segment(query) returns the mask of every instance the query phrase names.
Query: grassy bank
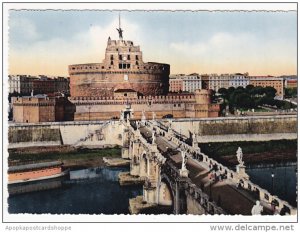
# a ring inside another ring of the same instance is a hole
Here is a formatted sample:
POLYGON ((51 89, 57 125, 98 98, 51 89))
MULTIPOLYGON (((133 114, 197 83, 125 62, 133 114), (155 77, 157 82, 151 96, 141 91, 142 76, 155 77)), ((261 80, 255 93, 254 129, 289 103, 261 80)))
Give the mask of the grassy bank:
POLYGON ((272 162, 277 162, 294 161, 298 158, 296 157, 297 149, 297 140, 280 140, 276 141, 250 142, 245 141, 237 142, 211 143, 204 143, 200 145, 202 152, 219 161, 227 165, 237 164, 236 157, 236 152, 239 146, 241 147, 244 155, 244 159, 246 163, 272 162))
POLYGON ((30 154, 20 154, 14 153, 10 154, 8 159, 9 165, 16 165, 24 163, 43 162, 47 161, 62 160, 66 165, 81 164, 86 164, 90 163, 94 167, 93 162, 97 162, 97 164, 101 161, 103 157, 121 157, 121 148, 108 148, 106 149, 80 149, 76 151, 69 152, 63 153, 55 153, 57 152, 52 153, 30 154))

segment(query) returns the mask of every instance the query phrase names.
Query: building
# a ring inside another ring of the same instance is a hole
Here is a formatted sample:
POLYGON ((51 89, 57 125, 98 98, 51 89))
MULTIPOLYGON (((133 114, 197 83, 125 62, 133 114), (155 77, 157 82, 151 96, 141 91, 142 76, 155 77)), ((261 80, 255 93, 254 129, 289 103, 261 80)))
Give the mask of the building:
POLYGON ((126 90, 121 91, 117 90, 115 93, 114 97, 95 97, 87 101, 85 97, 78 97, 71 102, 75 105, 76 111, 74 116, 74 120, 82 121, 97 120, 106 120, 114 118, 120 118, 120 112, 123 112, 128 107, 132 113, 130 117, 138 120, 142 118, 142 113, 144 112, 147 119, 152 118, 152 113, 154 112, 157 118, 171 117, 176 118, 210 117, 218 117, 219 115, 220 108, 219 104, 212 104, 210 97, 211 91, 207 90, 196 90, 195 93, 187 93, 152 96, 140 96, 136 93, 126 90))
POLYGON ((194 92, 199 89, 202 89, 202 85, 201 76, 199 74, 195 73, 191 74, 190 74, 183 77, 182 90, 185 92, 194 92))
POLYGON ((178 74, 174 75, 171 75, 169 79, 169 92, 174 93, 179 93, 183 91, 183 78, 181 78, 185 75, 183 74, 178 74))
POLYGON ((250 76, 249 79, 249 84, 255 86, 267 87, 267 86, 275 88, 277 92, 276 93, 277 96, 282 97, 283 97, 284 93, 284 79, 280 77, 266 76, 250 76))
POLYGON ((188 92, 193 93, 195 90, 200 89, 202 88, 202 84, 201 77, 199 74, 195 73, 187 75, 181 74, 172 75, 170 76, 169 85, 169 92, 177 93, 184 92, 188 92))
POLYGON ((54 78, 55 82, 54 80, 54 86, 55 92, 63 93, 64 94, 69 95, 70 93, 70 86, 69 88, 70 83, 70 79, 68 76, 67 78, 59 76, 54 78))
MULTIPOLYGON (((202 87, 201 77, 197 74, 184 75, 180 83, 172 84, 172 89, 177 94, 169 94, 169 78, 170 66, 166 64, 150 62, 146 63, 143 60, 142 53, 139 46, 134 45, 133 41, 127 40, 123 40, 123 31, 119 26, 119 40, 113 40, 109 37, 107 42, 107 46, 104 59, 102 63, 98 63, 69 65, 70 83, 70 90, 69 105, 62 107, 59 99, 42 96, 38 96, 18 98, 13 98, 13 120, 16 122, 34 122, 57 121, 65 120, 71 118, 76 121, 105 120, 120 118, 127 109, 130 109, 130 117, 134 119, 141 119, 144 111, 147 118, 151 118, 154 112, 157 118, 172 117, 176 118, 195 117, 218 117, 220 109, 218 104, 213 104, 210 99, 211 91, 206 90, 196 91, 202 87), (188 91, 196 93, 178 93, 182 91, 188 91)), ((47 91, 44 86, 47 86, 48 90, 57 89, 56 85, 57 79, 48 80, 50 78, 40 76, 38 80, 34 81, 33 88, 37 87, 42 91, 47 91)), ((180 79, 176 77, 171 79, 180 79)))
POLYGON ((224 74, 218 75, 216 74, 212 74, 208 76, 209 80, 209 89, 213 90, 217 93, 220 88, 229 88, 230 79, 230 75, 228 74, 224 74))
POLYGON ((285 88, 297 88, 297 80, 285 80, 285 88))
POLYGON ((31 123, 46 122, 63 121, 66 119, 64 114, 65 102, 65 98, 61 97, 49 97, 46 95, 35 95, 37 96, 13 97, 12 96, 13 116, 13 122, 22 123, 31 123))
POLYGON ((191 104, 187 104, 186 107, 186 117, 193 118, 199 118, 214 117, 218 117, 219 115, 220 109, 220 105, 218 104, 212 104, 211 97, 211 90, 207 90, 199 89, 195 91, 195 102, 191 104))
POLYGON ((70 82, 69 78, 61 77, 50 77, 43 75, 36 76, 24 75, 9 75, 9 93, 17 93, 23 96, 27 96, 31 95, 32 91, 35 94, 45 94, 58 92, 66 94, 70 94, 69 86, 69 82, 70 82))
POLYGON ((247 85, 249 85, 249 80, 248 75, 249 77, 248 73, 243 74, 239 73, 235 73, 237 74, 231 74, 230 76, 229 83, 229 87, 235 87, 233 88, 241 87, 246 88, 247 85))
POLYGON ((30 95, 30 94, 32 90, 32 83, 30 80, 30 76, 26 75, 9 75, 8 77, 9 93, 17 93, 23 95, 30 95))
POLYGON ((169 92, 169 81, 170 65, 153 62, 144 63, 142 53, 139 46, 134 45, 133 41, 123 40, 123 31, 119 26, 118 30, 119 34, 119 40, 113 40, 109 37, 107 41, 107 45, 105 54, 105 58, 102 63, 94 63, 70 65, 69 68, 71 97, 113 97, 115 91, 119 89, 131 89, 135 91, 140 95, 148 96, 165 95, 169 92))

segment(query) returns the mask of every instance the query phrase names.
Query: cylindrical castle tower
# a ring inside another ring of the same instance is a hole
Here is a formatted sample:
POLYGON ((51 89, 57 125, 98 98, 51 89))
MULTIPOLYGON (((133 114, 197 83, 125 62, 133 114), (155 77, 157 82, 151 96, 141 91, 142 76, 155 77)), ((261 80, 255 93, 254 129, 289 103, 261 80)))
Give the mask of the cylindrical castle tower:
POLYGON ((169 81, 170 67, 168 64, 164 64, 152 62, 144 63, 142 57, 142 53, 139 46, 135 46, 132 41, 127 40, 123 40, 123 31, 120 27, 117 29, 119 33, 119 40, 113 40, 109 37, 107 42, 107 46, 105 54, 105 58, 102 63, 78 64, 69 66, 70 84, 71 98, 82 97, 112 97, 116 90, 128 89, 136 91, 138 94, 147 96, 166 95, 169 89, 169 81))

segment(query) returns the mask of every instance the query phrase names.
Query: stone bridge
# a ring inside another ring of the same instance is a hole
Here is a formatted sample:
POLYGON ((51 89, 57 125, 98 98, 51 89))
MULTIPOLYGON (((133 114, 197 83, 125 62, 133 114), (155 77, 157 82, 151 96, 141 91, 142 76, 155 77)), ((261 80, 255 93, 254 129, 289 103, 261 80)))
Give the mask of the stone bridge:
POLYGON ((143 120, 139 121, 124 121, 122 157, 131 160, 130 169, 130 176, 143 181, 143 196, 130 200, 130 209, 132 213, 144 213, 150 208, 161 207, 165 207, 175 214, 208 214, 251 215, 251 210, 258 200, 263 208, 262 214, 267 215, 273 214, 290 215, 296 215, 297 209, 293 207, 287 202, 280 199, 259 186, 251 182, 245 172, 244 168, 239 166, 236 170, 229 169, 201 152, 196 139, 189 145, 185 141, 176 131, 154 120, 150 121, 143 120))

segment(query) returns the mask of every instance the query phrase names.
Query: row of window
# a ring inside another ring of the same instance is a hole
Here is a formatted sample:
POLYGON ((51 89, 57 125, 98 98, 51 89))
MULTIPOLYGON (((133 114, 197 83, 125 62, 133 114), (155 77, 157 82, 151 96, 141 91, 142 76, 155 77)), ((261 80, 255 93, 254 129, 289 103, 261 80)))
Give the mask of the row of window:
MULTIPOLYGON (((144 66, 144 69, 152 69, 165 70, 164 67, 165 66, 150 66, 150 68, 149 68, 146 66, 144 66)), ((86 69, 87 71, 88 67, 86 66, 84 67, 72 67, 72 70, 79 70, 86 69)), ((98 66, 94 66, 94 67, 91 66, 88 68, 93 69, 99 69, 99 67, 98 66)), ((114 63, 112 60, 110 64, 113 65, 114 65, 114 63)), ((136 65, 139 65, 138 61, 136 61, 136 65)), ((100 68, 105 69, 105 67, 103 66, 100 68)), ((121 67, 120 65, 119 63, 119 67, 121 67)), ((111 69, 111 67, 108 68, 111 69)), ((119 68, 122 69, 124 68, 119 68)), ((130 68, 130 65, 129 66, 130 68)), ((138 68, 139 70, 139 67, 138 68)))
MULTIPOLYGON (((119 58, 119 60, 121 60, 125 59, 130 60, 131 58, 131 56, 129 55, 121 55, 120 53, 119 58)), ((110 60, 114 60, 114 55, 111 55, 110 58, 110 60)), ((135 55, 135 60, 139 60, 139 59, 138 55, 135 55)))

